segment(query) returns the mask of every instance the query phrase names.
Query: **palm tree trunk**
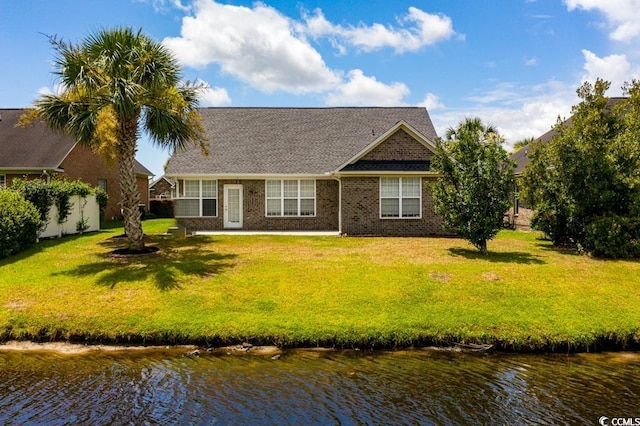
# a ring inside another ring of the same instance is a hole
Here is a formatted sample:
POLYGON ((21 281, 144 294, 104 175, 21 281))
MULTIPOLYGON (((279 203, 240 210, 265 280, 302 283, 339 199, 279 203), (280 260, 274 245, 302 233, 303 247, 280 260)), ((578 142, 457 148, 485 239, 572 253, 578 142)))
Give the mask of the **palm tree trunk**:
POLYGON ((142 250, 144 247, 144 236, 141 224, 141 214, 139 208, 140 195, 135 174, 135 157, 137 137, 137 119, 123 122, 117 151, 120 177, 121 203, 125 230, 128 240, 128 246, 129 250, 142 250))

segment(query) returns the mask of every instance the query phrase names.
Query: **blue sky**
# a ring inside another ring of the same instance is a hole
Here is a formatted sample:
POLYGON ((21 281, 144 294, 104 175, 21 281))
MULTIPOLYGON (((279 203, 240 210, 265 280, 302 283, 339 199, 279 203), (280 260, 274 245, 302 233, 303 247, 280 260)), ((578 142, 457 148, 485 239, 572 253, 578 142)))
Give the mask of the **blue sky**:
MULTIPOLYGON (((496 126, 507 140, 507 148, 519 139, 539 136, 554 124, 558 116, 566 117, 576 100, 575 89, 584 81, 593 81, 598 76, 613 82, 610 95, 620 95, 622 82, 640 78, 640 0, 411 0, 289 1, 199 0, 0 0, 0 50, 4 59, 0 71, 0 107, 28 107, 39 94, 57 90, 51 64, 53 52, 46 36, 52 34, 74 43, 98 29, 124 25, 138 28, 170 47, 183 66, 185 79, 205 81, 211 88, 202 96, 202 106, 280 106, 303 107, 347 106, 427 106, 439 135, 466 117, 478 117, 496 126)), ((137 158, 159 176, 169 154, 141 140, 137 158)))

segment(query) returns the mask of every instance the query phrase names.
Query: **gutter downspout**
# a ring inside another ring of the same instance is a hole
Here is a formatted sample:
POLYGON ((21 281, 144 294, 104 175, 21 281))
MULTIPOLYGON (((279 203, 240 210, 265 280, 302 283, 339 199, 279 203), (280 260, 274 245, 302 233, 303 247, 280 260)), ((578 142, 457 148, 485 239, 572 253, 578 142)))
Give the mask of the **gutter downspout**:
POLYGON ((331 172, 330 174, 332 178, 336 180, 338 182, 339 188, 338 219, 338 235, 342 237, 342 183, 340 177, 335 173, 337 172, 331 172))

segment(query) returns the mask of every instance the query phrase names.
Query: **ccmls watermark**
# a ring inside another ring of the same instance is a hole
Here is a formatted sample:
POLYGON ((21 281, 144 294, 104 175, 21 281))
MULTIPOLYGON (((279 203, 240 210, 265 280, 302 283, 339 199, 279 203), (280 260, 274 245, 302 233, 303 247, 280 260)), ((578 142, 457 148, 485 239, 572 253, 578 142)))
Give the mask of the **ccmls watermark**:
POLYGON ((599 419, 599 424, 602 426, 640 426, 640 417, 613 417, 601 416, 599 419))

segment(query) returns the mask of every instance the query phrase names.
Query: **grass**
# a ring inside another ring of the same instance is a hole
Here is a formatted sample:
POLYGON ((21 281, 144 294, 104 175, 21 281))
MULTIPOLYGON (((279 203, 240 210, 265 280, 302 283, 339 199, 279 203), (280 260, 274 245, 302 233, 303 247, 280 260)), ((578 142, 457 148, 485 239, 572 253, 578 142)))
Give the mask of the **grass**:
POLYGON ((148 244, 160 246, 161 253, 133 258, 114 258, 106 255, 124 243, 113 236, 121 235, 123 228, 112 228, 97 233, 40 242, 34 249, 0 261, 0 338, 26 340, 65 340, 86 342, 231 344, 244 341, 282 346, 397 347, 451 344, 455 342, 492 343, 505 350, 589 350, 638 344, 640 340, 640 261, 602 261, 553 248, 548 242, 538 240, 535 233, 503 231, 489 245, 490 254, 484 257, 463 240, 446 238, 353 238, 284 236, 204 236, 173 238, 159 235, 173 223, 169 220, 144 221, 148 244))

